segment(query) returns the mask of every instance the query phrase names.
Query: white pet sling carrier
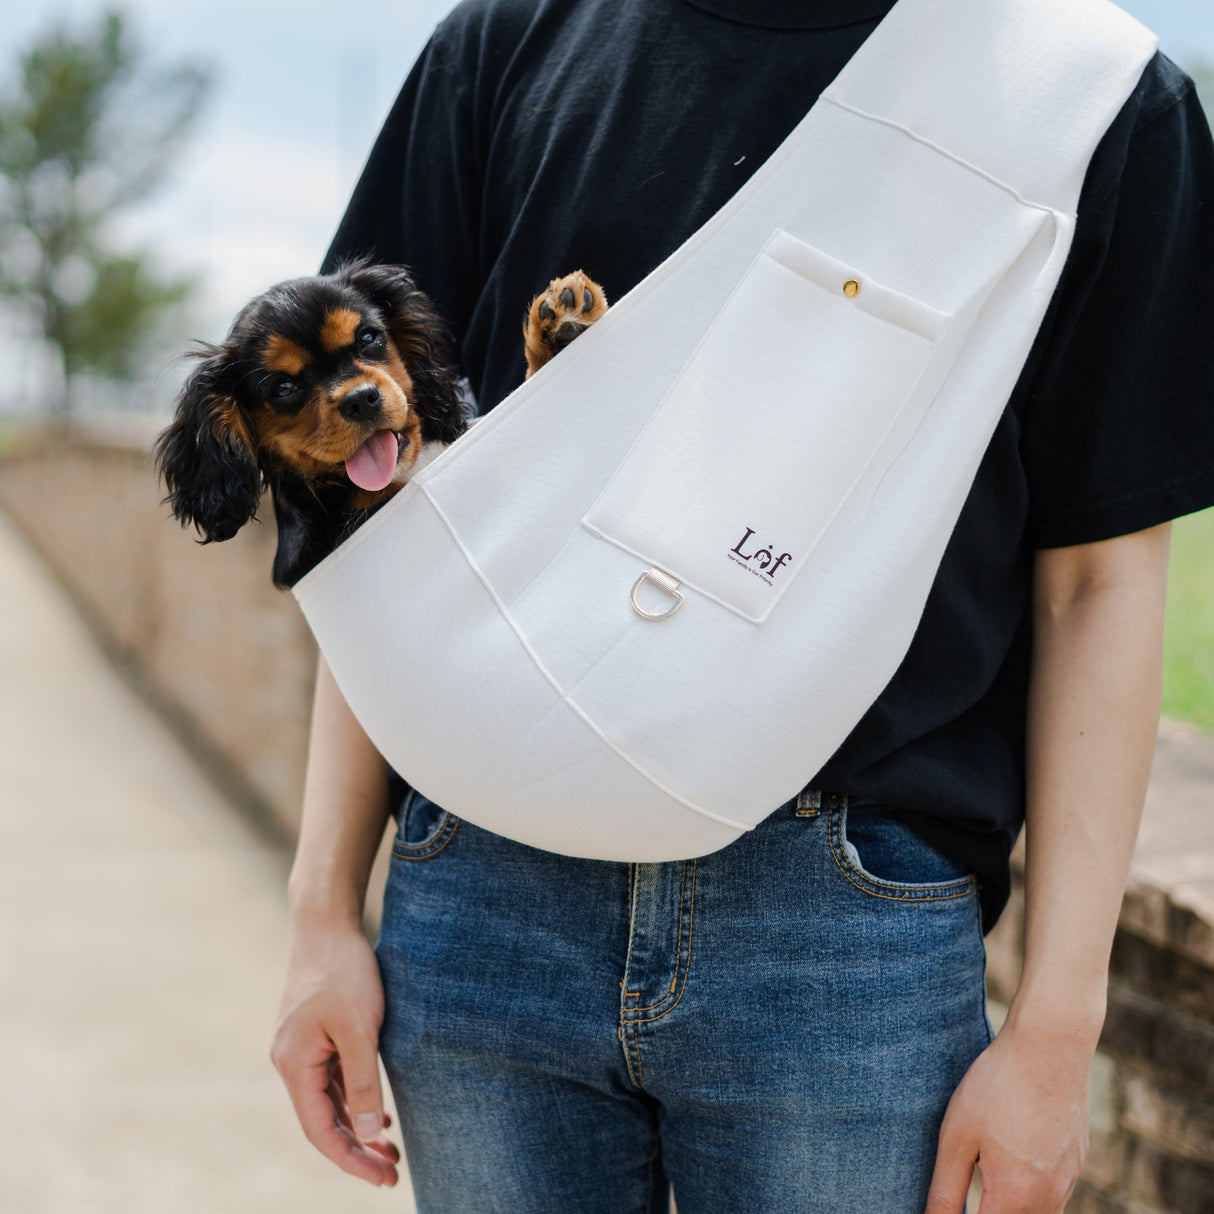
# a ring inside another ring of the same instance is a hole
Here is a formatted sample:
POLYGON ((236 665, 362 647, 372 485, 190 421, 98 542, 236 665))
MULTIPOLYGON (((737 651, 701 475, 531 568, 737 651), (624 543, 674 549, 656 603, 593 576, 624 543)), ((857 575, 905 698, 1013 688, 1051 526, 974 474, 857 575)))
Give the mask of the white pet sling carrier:
POLYGON ((1081 184, 1093 150, 1154 53, 1154 36, 1105 0, 899 0, 793 133, 729 204, 574 343, 418 475, 393 500, 294 588, 335 679, 367 733, 389 762, 430 799, 481 827, 557 853, 616 860, 659 861, 706 854, 729 843, 795 794, 818 771, 881 692, 907 651, 952 529, 1066 261, 1081 184))

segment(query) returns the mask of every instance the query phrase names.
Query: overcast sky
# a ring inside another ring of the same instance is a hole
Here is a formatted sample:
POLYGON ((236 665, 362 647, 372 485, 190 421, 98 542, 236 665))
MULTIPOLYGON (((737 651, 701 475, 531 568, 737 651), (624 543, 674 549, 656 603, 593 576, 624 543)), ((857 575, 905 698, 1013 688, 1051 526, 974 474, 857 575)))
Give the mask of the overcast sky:
MULTIPOLYGON (((287 3, 283 0, 125 0, 143 44, 159 62, 189 57, 212 66, 216 82, 203 122, 166 189, 127 224, 124 235, 136 244, 153 243, 168 263, 198 271, 207 286, 194 321, 200 337, 218 338, 232 313, 247 298, 279 279, 315 270, 377 130, 403 78, 436 22, 452 7, 451 0, 360 0, 356 3, 287 3)), ((1122 5, 1159 34, 1163 49, 1181 64, 1214 60, 1214 4, 1209 0, 1125 0, 1122 5)), ((34 0, 33 5, 8 5, 0 33, 0 75, 10 83, 15 53, 39 30, 58 18, 95 19, 106 6, 94 0, 34 0)))

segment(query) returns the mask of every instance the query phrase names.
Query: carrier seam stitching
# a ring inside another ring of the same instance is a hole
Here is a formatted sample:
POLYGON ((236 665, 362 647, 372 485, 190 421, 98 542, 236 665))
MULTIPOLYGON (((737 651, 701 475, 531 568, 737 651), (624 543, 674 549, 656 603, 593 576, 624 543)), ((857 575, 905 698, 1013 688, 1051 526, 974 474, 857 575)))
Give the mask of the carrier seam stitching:
POLYGON ((420 490, 448 531, 468 566, 487 592, 502 618, 512 631, 537 670, 557 694, 562 702, 624 763, 660 792, 696 814, 708 818, 743 834, 748 829, 741 824, 697 805, 668 787, 630 757, 612 741, 560 685, 544 664, 469 551, 434 497, 422 486, 420 490))
POLYGON ((971 172, 1009 194, 1018 202, 1027 207, 1047 213, 1062 214, 1075 218, 1075 212, 1061 212, 1057 208, 1031 200, 1019 192, 1015 187, 946 148, 902 123, 862 109, 824 92, 822 99, 838 108, 864 119, 896 130, 971 172))
MULTIPOLYGON (((757 168, 746 184, 649 275, 613 305, 584 335, 588 340, 575 349, 577 359, 606 333, 616 327, 656 290, 658 285, 677 271, 738 214, 745 211, 747 204, 793 155, 811 129, 821 121, 814 105, 794 130, 800 138, 786 140, 757 168)), ((481 416, 459 441, 465 452, 518 409, 547 382, 573 374, 574 363, 572 359, 552 360, 511 392, 508 398, 488 413, 481 416)), ((434 465, 452 461, 443 452, 405 486, 416 485, 417 490, 432 501, 426 487, 445 470, 432 471, 434 465)), ((369 523, 380 517, 403 494, 397 494, 369 523)))

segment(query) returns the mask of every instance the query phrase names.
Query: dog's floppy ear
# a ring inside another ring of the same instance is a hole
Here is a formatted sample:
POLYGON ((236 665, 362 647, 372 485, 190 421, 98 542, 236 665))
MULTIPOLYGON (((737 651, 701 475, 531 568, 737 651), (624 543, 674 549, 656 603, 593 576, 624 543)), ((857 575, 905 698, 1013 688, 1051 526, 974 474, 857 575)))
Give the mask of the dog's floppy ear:
POLYGON ((375 303, 384 313, 391 337, 413 381, 414 393, 410 403, 422 421, 422 440, 451 443, 465 430, 467 420, 461 404, 458 386, 459 378, 452 339, 446 326, 429 297, 418 288, 408 268, 397 265, 376 265, 364 259, 343 268, 337 275, 375 303))
POLYGON ((175 419, 155 443, 154 458, 166 486, 173 516, 184 525, 193 525, 206 543, 229 539, 254 516, 261 494, 261 478, 248 429, 236 400, 222 389, 221 381, 231 355, 222 347, 207 346, 201 351, 202 360, 177 397, 175 419))

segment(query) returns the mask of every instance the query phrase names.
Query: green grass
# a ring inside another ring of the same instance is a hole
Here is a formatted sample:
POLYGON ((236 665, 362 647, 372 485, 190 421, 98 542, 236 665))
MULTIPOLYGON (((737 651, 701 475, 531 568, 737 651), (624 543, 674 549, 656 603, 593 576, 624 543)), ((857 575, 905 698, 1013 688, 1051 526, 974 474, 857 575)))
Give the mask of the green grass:
POLYGON ((1163 714, 1214 730, 1214 508, 1177 520, 1173 527, 1164 646, 1163 714))

